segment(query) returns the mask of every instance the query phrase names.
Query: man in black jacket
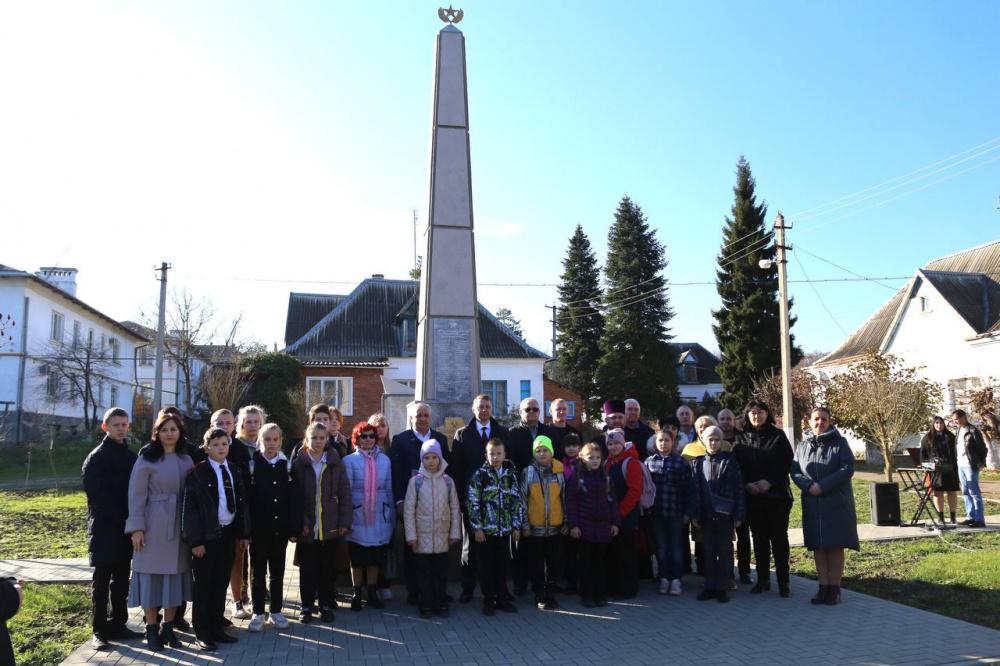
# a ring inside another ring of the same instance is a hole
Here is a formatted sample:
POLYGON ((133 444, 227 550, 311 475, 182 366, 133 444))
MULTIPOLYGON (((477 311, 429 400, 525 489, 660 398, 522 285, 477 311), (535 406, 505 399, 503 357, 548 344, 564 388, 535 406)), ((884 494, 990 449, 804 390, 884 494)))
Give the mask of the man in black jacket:
POLYGON ((223 615, 229 576, 237 546, 245 550, 251 531, 247 491, 242 467, 227 461, 231 437, 224 430, 214 429, 205 434, 205 442, 208 458, 194 467, 185 480, 181 527, 182 539, 192 548, 193 600, 193 624, 198 647, 210 651, 217 649, 216 642, 233 643, 235 638, 225 633, 219 619, 223 615))
POLYGON ((965 410, 957 409, 950 414, 958 428, 956 439, 957 466, 962 489, 967 518, 962 524, 971 527, 985 527, 984 506, 979 484, 979 473, 986 465, 988 451, 981 431, 969 422, 965 410))
POLYGON ((99 650, 107 649, 109 639, 140 638, 142 634, 127 628, 127 603, 132 547, 131 540, 124 530, 128 514, 128 489, 131 471, 138 457, 128 447, 129 416, 125 410, 117 407, 108 410, 104 415, 101 427, 105 435, 100 445, 89 453, 82 466, 83 483, 88 505, 88 545, 90 564, 94 569, 92 583, 92 646, 99 650), (110 618, 108 614, 109 599, 111 608, 110 618))
POLYGON ((623 427, 627 441, 631 441, 636 449, 640 460, 644 461, 652 452, 649 448, 650 440, 655 434, 652 428, 646 423, 640 420, 641 408, 640 404, 637 400, 630 398, 625 400, 625 421, 623 427))
MULTIPOLYGON (((392 467, 393 492, 397 515, 402 522, 405 497, 410 479, 420 470, 421 460, 420 452, 423 443, 429 440, 435 440, 440 444, 446 459, 450 458, 446 435, 430 428, 431 418, 431 407, 424 402, 413 402, 407 407, 408 417, 411 428, 397 434, 392 438, 388 453, 392 467)), ((408 544, 404 544, 404 576, 407 589, 407 603, 414 606, 417 602, 419 588, 415 553, 408 544)))
POLYGON ((471 532, 466 507, 468 495, 468 485, 472 475, 486 460, 486 443, 493 438, 498 438, 506 444, 509 436, 508 430, 492 418, 492 400, 489 394, 481 394, 475 397, 472 407, 474 416, 467 425, 456 431, 452 447, 449 471, 453 472, 452 477, 455 483, 463 515, 463 538, 462 557, 460 571, 463 590, 459 599, 463 604, 471 601, 474 591, 477 577, 475 551, 471 546, 471 532))

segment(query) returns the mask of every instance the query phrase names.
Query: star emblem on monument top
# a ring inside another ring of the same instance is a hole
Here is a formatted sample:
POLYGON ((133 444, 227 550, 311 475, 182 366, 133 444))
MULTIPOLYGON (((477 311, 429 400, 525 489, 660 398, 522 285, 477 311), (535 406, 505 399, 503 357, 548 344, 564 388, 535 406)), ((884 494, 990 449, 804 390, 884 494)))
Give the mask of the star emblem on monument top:
POLYGON ((462 20, 464 13, 462 9, 455 9, 450 6, 447 9, 443 8, 439 8, 438 15, 443 22, 453 24, 458 23, 462 20))

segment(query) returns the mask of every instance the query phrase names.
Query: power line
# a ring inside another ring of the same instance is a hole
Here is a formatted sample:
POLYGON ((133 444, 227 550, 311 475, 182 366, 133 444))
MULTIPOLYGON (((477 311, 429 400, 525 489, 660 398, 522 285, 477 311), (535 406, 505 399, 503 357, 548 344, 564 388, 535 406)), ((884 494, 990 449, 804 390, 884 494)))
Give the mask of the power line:
MULTIPOLYGON (((804 248, 800 243, 796 243, 795 249, 805 253, 817 259, 857 277, 862 278, 866 277, 858 273, 813 253, 804 248)), ((896 288, 886 284, 879 282, 876 280, 870 280, 875 283, 888 289, 895 292, 896 288)))
MULTIPOLYGON (((902 180, 909 181, 884 191, 889 191, 923 179, 940 171, 949 169, 971 159, 1000 148, 1000 137, 995 137, 988 141, 932 163, 920 168, 858 191, 837 198, 823 204, 799 211, 791 216, 801 221, 831 212, 837 208, 818 213, 823 209, 884 187, 902 180), (974 152, 992 144, 996 144, 976 154, 917 178, 912 177, 937 165, 949 162, 970 152, 974 152)), ((853 202, 858 203, 864 199, 853 202)))
MULTIPOLYGON (((827 306, 816 288, 815 283, 809 282, 810 287, 824 309, 830 317, 833 322, 846 338, 848 334, 847 331, 841 326, 839 322, 827 306)), ((797 253, 793 251, 792 254, 807 280, 808 280, 808 275, 797 253)))

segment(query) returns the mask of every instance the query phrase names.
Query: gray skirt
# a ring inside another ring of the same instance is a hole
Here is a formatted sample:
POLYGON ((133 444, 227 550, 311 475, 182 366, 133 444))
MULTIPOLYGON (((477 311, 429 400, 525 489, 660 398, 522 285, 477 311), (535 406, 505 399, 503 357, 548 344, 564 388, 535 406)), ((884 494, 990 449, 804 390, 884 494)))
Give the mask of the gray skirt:
POLYGON ((184 602, 192 600, 192 587, 191 576, 189 572, 174 574, 152 574, 133 572, 130 585, 129 602, 129 607, 155 608, 168 608, 180 606, 184 602))

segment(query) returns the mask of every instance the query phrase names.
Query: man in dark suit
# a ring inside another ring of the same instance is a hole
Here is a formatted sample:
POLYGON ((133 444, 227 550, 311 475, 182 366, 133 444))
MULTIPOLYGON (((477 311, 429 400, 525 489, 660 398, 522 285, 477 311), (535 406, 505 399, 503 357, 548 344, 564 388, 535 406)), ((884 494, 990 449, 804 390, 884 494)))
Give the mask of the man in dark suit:
POLYGON ((509 431, 492 418, 492 400, 489 394, 481 394, 475 397, 472 407, 473 417, 468 424, 457 431, 453 443, 449 470, 455 483, 463 513, 463 533, 462 556, 460 571, 463 590, 459 600, 462 604, 471 601, 475 589, 477 574, 474 548, 471 547, 472 536, 467 513, 468 485, 472 474, 485 463, 486 443, 493 438, 499 438, 507 444, 509 436, 509 431))
MULTIPOLYGON (((408 418, 411 428, 397 434, 392 438, 388 453, 392 467, 393 494, 399 519, 403 519, 403 506, 409 481, 420 470, 421 460, 420 452, 423 443, 429 440, 436 440, 441 446, 446 458, 450 458, 446 434, 430 429, 431 417, 431 407, 424 402, 414 402, 407 406, 408 418)), ((408 544, 404 544, 404 574, 407 590, 407 603, 414 606, 417 602, 419 590, 415 553, 408 544)))

